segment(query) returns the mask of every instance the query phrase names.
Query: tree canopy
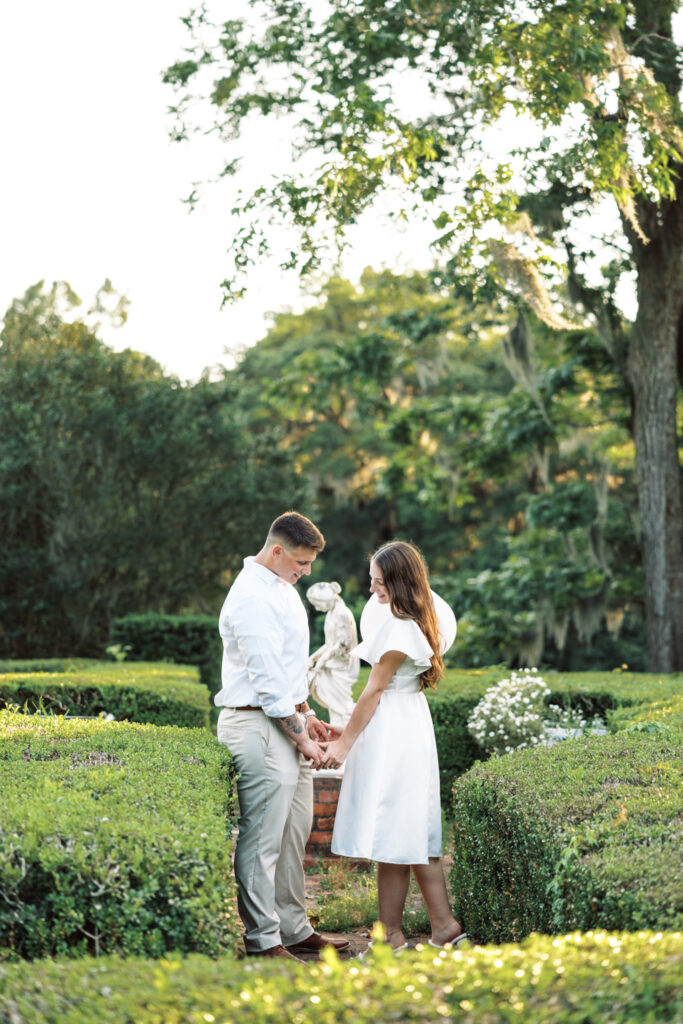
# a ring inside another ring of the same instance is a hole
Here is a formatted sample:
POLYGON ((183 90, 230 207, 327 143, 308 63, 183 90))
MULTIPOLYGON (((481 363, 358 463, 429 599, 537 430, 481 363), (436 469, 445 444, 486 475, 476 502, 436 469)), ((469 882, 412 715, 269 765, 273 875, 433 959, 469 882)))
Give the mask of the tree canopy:
POLYGON ((451 601, 460 621, 457 659, 464 665, 531 662, 579 668, 589 665, 643 667, 641 571, 636 531, 633 448, 628 431, 629 404, 622 377, 605 366, 605 353, 593 332, 554 332, 523 314, 502 317, 498 309, 455 299, 439 274, 365 271, 358 286, 337 277, 324 282, 304 313, 280 312, 266 335, 221 380, 182 385, 145 355, 108 349, 90 328, 58 311, 57 292, 34 288, 6 314, 0 349, 0 423, 4 440, 0 469, 0 521, 6 548, 0 571, 0 648, 5 655, 101 654, 111 618, 128 612, 197 610, 217 613, 231 575, 260 544, 273 515, 289 506, 300 507, 321 524, 328 543, 314 565, 314 579, 337 578, 356 613, 367 596, 367 554, 390 536, 418 542, 428 560, 436 589, 451 601))
POLYGON ((517 319, 511 337, 508 320, 496 311, 453 300, 452 293, 427 274, 365 271, 357 287, 339 277, 328 280, 305 313, 278 313, 268 334, 225 376, 232 398, 248 409, 254 425, 267 422, 282 430, 283 442, 312 491, 312 502, 329 543, 314 565, 315 577, 339 579, 346 600, 359 612, 367 594, 367 555, 387 539, 399 536, 417 543, 427 558, 436 589, 450 600, 460 620, 456 659, 465 666, 503 661, 582 667, 644 666, 640 560, 636 533, 633 446, 628 434, 628 397, 618 372, 607 376, 603 350, 592 332, 556 334, 537 322, 532 335, 525 317, 517 319))
POLYGON ((221 574, 236 568, 268 524, 271 503, 298 502, 303 494, 286 452, 279 449, 272 428, 253 432, 207 380, 185 387, 148 357, 129 350, 115 354, 81 321, 67 322, 56 308, 56 293, 37 286, 7 312, 0 338, 0 518, 4 554, 0 566, 0 652, 9 657, 102 653, 112 618, 132 611, 212 609, 223 590, 221 574))

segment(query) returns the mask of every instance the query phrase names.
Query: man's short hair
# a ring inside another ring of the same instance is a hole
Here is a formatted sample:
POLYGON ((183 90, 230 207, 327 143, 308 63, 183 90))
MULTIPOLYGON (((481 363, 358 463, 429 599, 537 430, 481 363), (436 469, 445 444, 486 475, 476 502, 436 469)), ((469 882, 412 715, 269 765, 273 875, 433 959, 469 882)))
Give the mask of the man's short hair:
POLYGON ((304 547, 318 551, 322 551, 325 546, 325 538, 318 528, 306 517, 294 511, 288 511, 277 518, 270 527, 267 540, 268 544, 279 543, 288 548, 304 547))

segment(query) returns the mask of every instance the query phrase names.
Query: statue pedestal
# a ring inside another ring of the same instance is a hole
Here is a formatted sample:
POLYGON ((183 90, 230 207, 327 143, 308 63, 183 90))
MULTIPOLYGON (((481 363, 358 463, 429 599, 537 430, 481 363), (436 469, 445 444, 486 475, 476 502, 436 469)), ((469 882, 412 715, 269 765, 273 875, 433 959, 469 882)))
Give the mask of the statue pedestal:
POLYGON ((304 862, 304 867, 313 867, 318 859, 323 858, 328 859, 333 856, 331 852, 331 843, 335 817, 343 773, 336 769, 322 769, 313 773, 314 796, 313 821, 311 833, 306 848, 304 862))

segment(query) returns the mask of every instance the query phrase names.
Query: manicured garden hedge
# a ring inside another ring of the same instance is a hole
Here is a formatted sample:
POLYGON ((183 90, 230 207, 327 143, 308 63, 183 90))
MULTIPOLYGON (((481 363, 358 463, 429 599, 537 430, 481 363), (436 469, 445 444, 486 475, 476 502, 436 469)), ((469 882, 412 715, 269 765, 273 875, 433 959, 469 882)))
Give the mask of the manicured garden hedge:
POLYGON ((185 616, 149 613, 128 615, 114 620, 110 631, 112 644, 118 644, 126 650, 126 660, 155 662, 166 661, 198 667, 201 681, 213 696, 221 687, 222 644, 218 631, 218 621, 216 616, 185 616))
MULTIPOLYGON (((477 766, 455 782, 452 882, 456 915, 479 941, 503 941, 537 931, 552 933, 601 927, 635 930, 642 928, 674 929, 683 927, 681 834, 683 823, 683 698, 670 698, 617 711, 611 720, 621 730, 610 736, 576 739, 555 746, 519 751, 477 766)), ((670 678, 660 689, 665 692, 681 682, 670 678)))
POLYGON ((230 831, 235 812, 228 751, 204 729, 187 729, 17 713, 2 710, 0 722, 0 959, 113 953, 160 956, 172 950, 216 954, 233 949, 238 926, 233 908, 230 831))
POLYGON ((451 1021, 466 1024, 523 1021, 533 1024, 628 1024, 663 1024, 682 1020, 683 998, 680 982, 683 959, 680 937, 659 934, 617 935, 601 933, 555 938, 534 937, 515 947, 444 951, 426 950, 397 957, 380 945, 365 962, 339 961, 333 953, 322 962, 304 966, 280 961, 213 961, 201 956, 157 961, 108 958, 61 963, 0 965, 0 1024, 219 1024, 261 1024, 283 1022, 302 1024, 342 1021, 364 1024, 451 1021))
POLYGON ((115 719, 167 725, 207 727, 209 722, 209 703, 206 691, 198 682, 196 668, 166 664, 132 664, 103 661, 55 661, 0 662, 0 708, 15 705, 30 711, 41 709, 54 714, 76 716, 96 716, 102 713, 112 714, 115 719))

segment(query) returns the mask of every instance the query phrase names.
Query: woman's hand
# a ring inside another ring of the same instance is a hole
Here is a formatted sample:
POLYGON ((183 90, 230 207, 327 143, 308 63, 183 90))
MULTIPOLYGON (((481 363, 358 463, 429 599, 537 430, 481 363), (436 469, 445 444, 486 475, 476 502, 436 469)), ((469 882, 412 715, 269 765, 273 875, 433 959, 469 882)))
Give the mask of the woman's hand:
POLYGON ((341 767, 347 756, 350 748, 344 741, 343 734, 338 739, 325 743, 320 744, 325 751, 323 758, 323 767, 333 769, 341 767))
POLYGON ((341 735, 341 730, 336 727, 321 721, 316 717, 312 715, 306 718, 306 726, 309 737, 320 743, 336 739, 341 735))

